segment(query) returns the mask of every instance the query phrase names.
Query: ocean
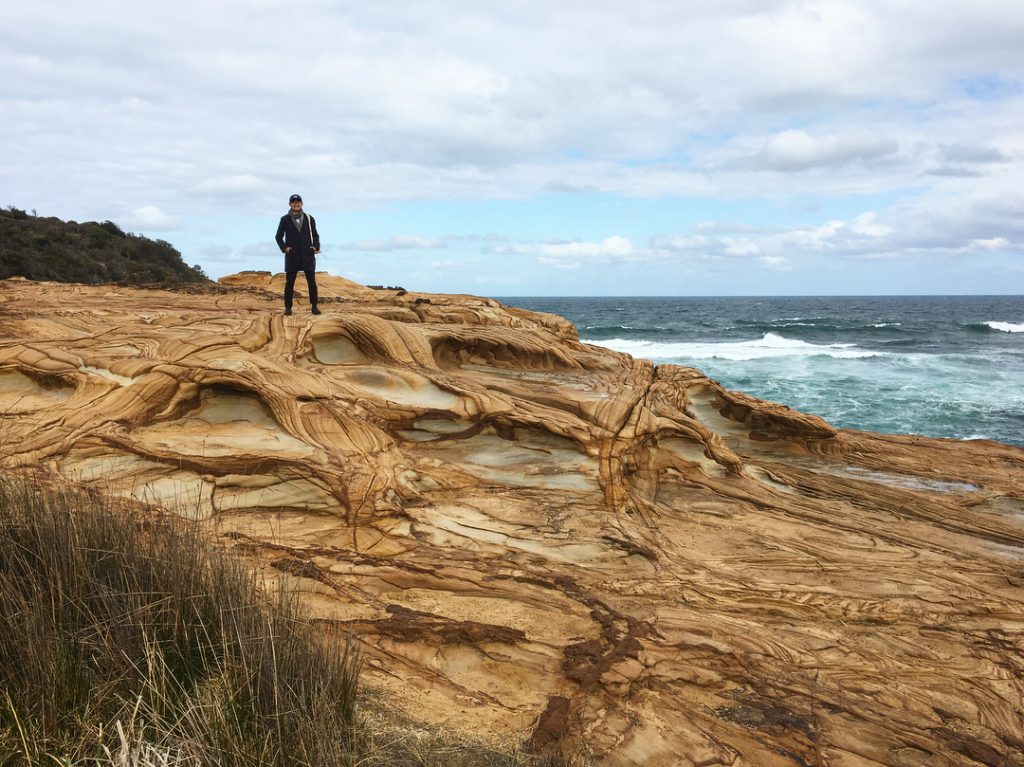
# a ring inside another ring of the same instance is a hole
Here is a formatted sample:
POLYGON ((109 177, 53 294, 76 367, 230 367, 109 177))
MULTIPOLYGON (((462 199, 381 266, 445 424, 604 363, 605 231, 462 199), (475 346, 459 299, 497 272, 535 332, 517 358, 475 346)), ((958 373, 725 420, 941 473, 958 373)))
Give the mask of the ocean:
POLYGON ((577 325, 581 340, 656 362, 693 366, 728 388, 815 414, 839 427, 897 434, 914 434, 961 439, 990 439, 1024 447, 1024 296, 883 296, 875 297, 722 297, 716 298, 662 297, 502 297, 502 303, 561 315, 577 325))

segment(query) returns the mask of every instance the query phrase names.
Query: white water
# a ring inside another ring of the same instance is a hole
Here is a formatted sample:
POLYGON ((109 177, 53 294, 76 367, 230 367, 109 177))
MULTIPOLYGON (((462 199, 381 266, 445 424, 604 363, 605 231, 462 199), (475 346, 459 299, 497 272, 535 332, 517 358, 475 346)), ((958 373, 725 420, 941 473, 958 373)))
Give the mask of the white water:
POLYGON ((1024 332, 1024 323, 1012 323, 996 321, 989 321, 984 323, 986 325, 995 330, 1010 333, 1019 333, 1024 332))
POLYGON ((800 357, 825 356, 840 359, 847 359, 888 356, 882 352, 858 349, 855 344, 842 343, 823 345, 814 344, 800 340, 788 338, 769 332, 759 339, 735 342, 663 342, 627 339, 609 339, 585 342, 643 358, 655 360, 676 359, 722 359, 740 361, 767 358, 796 356, 800 357))

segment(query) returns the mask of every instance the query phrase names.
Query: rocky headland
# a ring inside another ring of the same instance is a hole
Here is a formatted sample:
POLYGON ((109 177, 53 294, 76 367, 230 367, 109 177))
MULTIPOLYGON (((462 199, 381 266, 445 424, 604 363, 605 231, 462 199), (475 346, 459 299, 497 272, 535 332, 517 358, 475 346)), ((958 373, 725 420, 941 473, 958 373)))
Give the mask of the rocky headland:
POLYGON ((325 632, 352 633, 365 644, 367 682, 395 694, 412 716, 486 736, 519 737, 538 748, 563 738, 581 743, 607 765, 859 766, 876 765, 1024 765, 1024 450, 990 442, 965 442, 837 430, 820 419, 724 389, 695 369, 653 363, 582 343, 570 322, 483 298, 375 289, 321 274, 323 316, 281 316, 282 275, 242 273, 190 292, 0 280, 0 470, 42 472, 203 520, 218 540, 297 588, 325 632))

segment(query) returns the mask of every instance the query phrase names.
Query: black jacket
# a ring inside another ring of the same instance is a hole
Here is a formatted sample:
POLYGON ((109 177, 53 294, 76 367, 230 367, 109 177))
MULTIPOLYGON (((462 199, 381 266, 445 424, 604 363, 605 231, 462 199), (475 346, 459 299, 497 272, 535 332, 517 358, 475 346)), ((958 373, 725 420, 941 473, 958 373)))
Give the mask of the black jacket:
POLYGON ((285 272, 291 272, 315 270, 316 266, 315 250, 320 250, 320 242, 315 220, 312 216, 304 213, 301 230, 295 228, 290 212, 282 216, 276 234, 276 242, 283 253, 286 247, 291 248, 290 252, 285 253, 285 272))

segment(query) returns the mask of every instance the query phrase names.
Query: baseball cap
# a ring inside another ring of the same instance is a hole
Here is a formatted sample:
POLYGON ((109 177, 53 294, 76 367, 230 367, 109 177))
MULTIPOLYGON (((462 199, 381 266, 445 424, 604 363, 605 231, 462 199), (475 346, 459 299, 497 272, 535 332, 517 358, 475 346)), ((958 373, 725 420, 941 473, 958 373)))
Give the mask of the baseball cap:
POLYGON ((292 194, 289 199, 289 203, 296 202, 302 202, 302 198, 300 195, 296 194, 292 194))

